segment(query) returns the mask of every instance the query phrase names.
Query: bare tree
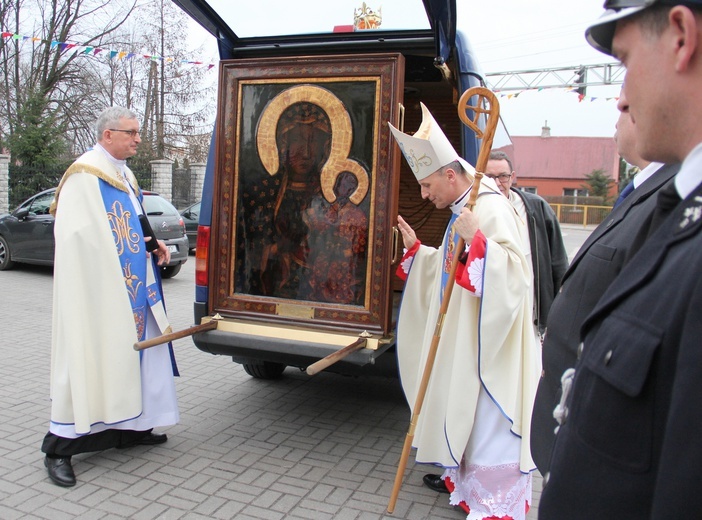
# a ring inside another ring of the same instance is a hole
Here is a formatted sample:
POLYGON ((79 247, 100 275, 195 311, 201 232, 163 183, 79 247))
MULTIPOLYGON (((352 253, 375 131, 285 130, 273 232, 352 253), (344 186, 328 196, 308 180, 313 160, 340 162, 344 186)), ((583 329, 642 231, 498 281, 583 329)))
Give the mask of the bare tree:
POLYGON ((134 57, 99 61, 95 65, 97 74, 101 79, 100 94, 107 105, 116 104, 130 108, 141 117, 142 144, 136 157, 132 159, 132 166, 147 172, 150 159, 188 157, 192 162, 206 159, 211 136, 216 92, 206 64, 196 65, 188 63, 190 57, 201 55, 202 49, 185 48, 186 40, 181 37, 188 23, 188 17, 169 0, 151 0, 136 7, 130 19, 140 21, 124 27, 113 37, 121 49, 130 49, 134 57))
POLYGON ((135 81, 132 93, 135 106, 142 106, 144 139, 150 143, 154 155, 159 158, 170 158, 187 155, 193 138, 198 137, 209 141, 215 96, 215 86, 207 81, 207 68, 183 63, 193 54, 197 55, 200 50, 185 48, 185 38, 180 37, 188 23, 187 15, 170 0, 154 0, 142 6, 140 17, 146 23, 140 24, 141 31, 140 44, 150 50, 153 57, 146 68, 142 81, 135 81))
MULTIPOLYGON (((16 130, 29 128, 28 120, 35 120, 38 116, 51 123, 45 127, 47 143, 62 139, 70 150, 76 142, 68 136, 86 134, 83 118, 94 120, 94 113, 102 107, 94 105, 93 86, 85 62, 89 57, 70 48, 65 42, 80 41, 86 45, 101 46, 109 43, 110 35, 126 22, 137 1, 105 3, 99 0, 40 0, 30 4, 23 0, 4 0, 0 14, 1 31, 17 34, 41 35, 39 41, 20 39, 5 40, 0 50, 0 58, 6 64, 4 82, 3 105, 7 108, 0 125, 7 134, 10 144, 24 139, 16 130)), ((18 157, 12 146, 10 151, 14 161, 28 161, 32 157, 18 157)))
POLYGON ((169 0, 9 0, 0 1, 0 27, 3 33, 40 36, 36 40, 20 38, 0 38, 0 58, 4 64, 0 86, 0 148, 9 147, 14 163, 33 161, 41 144, 42 161, 63 154, 72 158, 95 142, 93 126, 98 113, 107 106, 120 105, 134 110, 142 120, 142 148, 137 159, 147 171, 149 159, 187 157, 192 161, 203 160, 206 156, 212 129, 215 93, 214 83, 207 75, 207 67, 188 64, 186 59, 202 51, 186 48, 183 36, 188 17, 169 0), (128 50, 110 58, 113 49, 128 50))
MULTIPOLYGON (((0 87, 0 95, 2 98, 2 104, 6 117, 0 119, 0 152, 5 147, 7 139, 11 132, 11 127, 9 115, 14 111, 14 92, 12 78, 14 73, 16 77, 19 73, 19 61, 17 58, 17 45, 13 44, 13 40, 6 39, 4 36, 0 39, 0 59, 5 65, 5 70, 0 87)), ((10 2, 4 1, 0 2, 0 31, 3 35, 7 33, 12 34, 16 34, 15 29, 19 27, 19 7, 22 1, 18 0, 16 9, 10 2)))

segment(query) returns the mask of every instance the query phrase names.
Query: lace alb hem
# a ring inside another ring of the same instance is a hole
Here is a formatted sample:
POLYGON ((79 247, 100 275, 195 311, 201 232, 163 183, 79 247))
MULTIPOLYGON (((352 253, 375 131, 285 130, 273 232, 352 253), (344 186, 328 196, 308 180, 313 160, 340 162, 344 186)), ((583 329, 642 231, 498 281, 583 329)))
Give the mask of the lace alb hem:
POLYGON ((526 513, 532 497, 532 475, 520 473, 518 463, 493 466, 462 465, 458 468, 445 470, 443 478, 449 478, 454 485, 454 489, 450 496, 450 505, 467 505, 470 511, 467 520, 479 520, 492 517, 500 518, 507 517, 517 520, 526 520, 526 513))

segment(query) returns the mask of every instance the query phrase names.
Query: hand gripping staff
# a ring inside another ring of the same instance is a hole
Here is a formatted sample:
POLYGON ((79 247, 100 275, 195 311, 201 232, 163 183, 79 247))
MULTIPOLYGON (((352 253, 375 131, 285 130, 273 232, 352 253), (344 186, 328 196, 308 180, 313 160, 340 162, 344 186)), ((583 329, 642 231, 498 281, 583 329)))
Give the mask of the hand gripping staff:
MULTIPOLYGON (((469 195, 468 208, 472 210, 476 202, 482 177, 489 157, 495 132, 499 119, 499 103, 493 92, 483 87, 472 87, 464 92, 458 103, 458 116, 463 123, 475 132, 476 136, 482 140, 476 167, 475 178, 469 195), (479 122, 481 115, 485 115, 484 131, 480 129, 479 122), (477 95, 476 104, 470 104, 470 99, 477 95)), ((460 255, 456 254, 452 263, 436 325, 411 418, 409 429, 406 436, 387 510, 389 514, 393 513, 399 493, 413 440, 416 427, 421 410, 435 360, 444 320, 448 307, 454 283, 460 255)), ((465 250, 465 241, 460 237, 455 251, 459 252, 465 250)))

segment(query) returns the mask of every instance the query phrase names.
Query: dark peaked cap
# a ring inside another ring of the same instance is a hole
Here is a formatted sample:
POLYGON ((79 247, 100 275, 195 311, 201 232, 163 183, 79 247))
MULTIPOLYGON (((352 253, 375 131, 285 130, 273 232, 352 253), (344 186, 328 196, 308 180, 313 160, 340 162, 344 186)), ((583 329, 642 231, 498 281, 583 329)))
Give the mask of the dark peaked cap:
POLYGON ((612 55, 612 43, 617 21, 627 18, 651 6, 660 6, 664 5, 668 6, 683 5, 693 7, 697 6, 702 7, 702 0, 607 0, 604 5, 605 13, 587 28, 585 34, 587 42, 596 49, 608 55, 612 55))

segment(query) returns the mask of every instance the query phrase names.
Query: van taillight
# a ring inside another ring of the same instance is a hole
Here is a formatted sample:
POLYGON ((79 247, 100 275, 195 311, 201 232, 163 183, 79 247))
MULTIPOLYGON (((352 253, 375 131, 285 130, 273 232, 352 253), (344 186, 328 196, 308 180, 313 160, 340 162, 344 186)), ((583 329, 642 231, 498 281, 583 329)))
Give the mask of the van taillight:
POLYGON ((198 226, 195 261, 195 283, 199 286, 208 286, 208 259, 210 239, 210 226, 198 226))

